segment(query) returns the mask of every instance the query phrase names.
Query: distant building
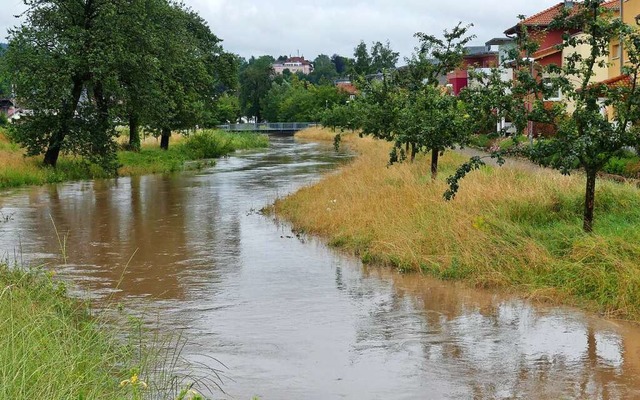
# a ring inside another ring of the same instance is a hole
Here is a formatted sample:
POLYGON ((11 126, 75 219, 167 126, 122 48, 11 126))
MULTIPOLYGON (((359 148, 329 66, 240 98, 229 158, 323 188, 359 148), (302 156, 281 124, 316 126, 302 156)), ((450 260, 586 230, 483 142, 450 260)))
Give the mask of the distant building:
POLYGON ((0 98, 0 113, 1 113, 8 117, 12 115, 9 114, 12 114, 14 109, 14 104, 12 100, 10 99, 0 98))
POLYGON ((355 98, 359 93, 359 92, 353 83, 348 79, 340 79, 335 81, 335 84, 338 89, 344 92, 349 95, 350 100, 354 100, 355 98))
POLYGON ((310 74, 314 69, 313 64, 307 60, 304 59, 304 57, 291 57, 283 62, 278 62, 273 64, 273 68, 276 74, 281 75, 283 74, 284 70, 288 70, 292 73, 297 73, 299 72, 306 75, 310 74))
MULTIPOLYGON (((505 62, 510 50, 514 48, 515 44, 513 39, 509 38, 497 38, 489 41, 483 46, 471 46, 465 48, 465 55, 461 67, 447 74, 447 79, 452 88, 454 94, 458 95, 462 89, 470 84, 468 70, 474 70, 478 72, 490 73, 491 69, 499 67, 505 62)), ((509 76, 508 73, 504 76, 509 76)))

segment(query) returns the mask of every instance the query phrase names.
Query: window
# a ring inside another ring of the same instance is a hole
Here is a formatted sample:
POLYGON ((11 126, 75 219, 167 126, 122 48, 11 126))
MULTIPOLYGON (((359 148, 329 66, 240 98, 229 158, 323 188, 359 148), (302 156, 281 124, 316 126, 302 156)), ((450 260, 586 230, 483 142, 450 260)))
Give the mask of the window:
POLYGON ((621 47, 619 43, 617 43, 612 45, 611 55, 613 59, 617 59, 621 57, 621 47))
POLYGON ((555 85, 551 77, 543 77, 543 83, 546 91, 544 99, 546 101, 562 101, 562 92, 560 88, 555 85))

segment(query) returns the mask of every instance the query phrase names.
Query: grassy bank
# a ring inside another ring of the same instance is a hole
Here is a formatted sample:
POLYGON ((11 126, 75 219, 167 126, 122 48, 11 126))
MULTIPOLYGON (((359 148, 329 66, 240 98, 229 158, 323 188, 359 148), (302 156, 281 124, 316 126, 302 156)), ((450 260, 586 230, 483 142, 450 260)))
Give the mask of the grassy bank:
MULTIPOLYGON (((446 186, 445 179, 464 158, 450 151, 443 157, 439 179, 433 182, 429 179, 429 161, 421 157, 413 164, 387 166, 389 147, 387 143, 347 135, 343 140, 361 155, 338 174, 329 175, 323 181, 276 202, 274 209, 277 214, 291 221, 298 230, 323 236, 333 245, 359 254, 365 262, 382 262, 404 270, 421 270, 444 279, 464 280, 475 286, 513 290, 539 298, 576 304, 612 315, 636 319, 640 318, 640 225, 640 191, 633 186, 601 181, 597 187, 595 233, 589 236, 581 231, 584 178, 580 175, 565 177, 553 171, 531 168, 484 168, 465 179, 456 200, 447 203, 441 198, 446 186)), ((334 131, 315 130, 300 133, 300 137, 308 137, 314 140, 333 140, 334 131)))
POLYGON ((203 375, 192 366, 183 364, 179 354, 184 345, 181 339, 164 334, 152 333, 142 327, 142 321, 121 312, 106 317, 103 310, 100 314, 92 313, 87 304, 67 296, 64 284, 54 279, 52 274, 43 270, 27 269, 0 264, 0 399, 34 399, 61 400, 76 399, 137 400, 148 398, 186 400, 203 400, 202 396, 190 387, 196 382, 210 389, 218 386, 216 369, 207 368, 203 375), (177 368, 187 368, 187 373, 196 372, 200 375, 186 375, 177 368))
MULTIPOLYGON (((178 140, 173 140, 168 151, 161 150, 155 140, 145 143, 140 152, 119 151, 117 155, 119 164, 118 175, 123 176, 157 173, 169 173, 184 170, 186 162, 197 161, 189 164, 190 169, 210 165, 211 161, 203 161, 227 155, 237 150, 268 147, 268 140, 267 136, 249 133, 233 134, 216 131, 203 131, 178 140)), ((82 159, 68 156, 61 156, 55 169, 44 167, 40 157, 24 157, 24 151, 18 145, 9 141, 5 131, 0 127, 0 189, 28 185, 35 185, 75 180, 114 177, 115 173, 103 169, 82 159)))
POLYGON ((20 269, 9 269, 4 264, 0 268, 0 399, 95 399, 126 398, 118 383, 127 375, 123 368, 130 360, 123 348, 105 334, 95 320, 89 317, 85 306, 66 297, 63 286, 56 283, 46 275, 20 269))

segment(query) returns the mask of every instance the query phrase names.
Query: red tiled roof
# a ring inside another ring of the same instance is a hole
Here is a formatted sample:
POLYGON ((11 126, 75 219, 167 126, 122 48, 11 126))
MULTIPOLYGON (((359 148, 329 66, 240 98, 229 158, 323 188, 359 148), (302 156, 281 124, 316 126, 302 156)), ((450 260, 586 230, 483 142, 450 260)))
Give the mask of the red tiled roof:
POLYGON ((344 91, 348 94, 353 95, 358 94, 358 90, 357 89, 353 84, 349 83, 337 83, 336 85, 339 89, 344 91))
MULTIPOLYGON (((515 26, 505 31, 506 34, 512 34, 517 32, 519 26, 524 25, 530 27, 545 27, 551 24, 551 23, 560 13, 563 9, 565 3, 561 2, 551 7, 533 15, 525 19, 515 26)), ((612 0, 602 4, 602 7, 612 10, 620 10, 620 5, 619 0, 612 0)), ((575 3, 573 8, 578 7, 582 4, 580 3, 575 3)), ((576 11, 572 11, 573 14, 576 11)))
POLYGON ((284 62, 290 63, 294 63, 298 62, 303 64, 304 65, 310 65, 311 63, 307 60, 304 59, 304 57, 290 57, 284 62))
POLYGON ((628 75, 619 75, 619 76, 605 80, 599 83, 605 85, 612 87, 616 87, 631 86, 631 77, 628 75))

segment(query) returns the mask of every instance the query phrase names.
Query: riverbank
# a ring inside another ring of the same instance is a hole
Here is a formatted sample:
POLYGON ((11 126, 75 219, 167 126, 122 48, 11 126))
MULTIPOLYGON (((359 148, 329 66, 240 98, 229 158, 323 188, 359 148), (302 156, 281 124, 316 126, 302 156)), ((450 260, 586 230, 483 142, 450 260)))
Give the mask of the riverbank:
MULTIPOLYGON (((158 143, 150 142, 144 143, 140 152, 118 151, 117 155, 119 166, 116 176, 129 176, 156 173, 169 173, 213 165, 212 159, 227 155, 237 150, 268 147, 269 140, 266 136, 252 133, 231 134, 220 131, 202 131, 179 140, 174 140, 167 151, 161 150, 158 143)), ((61 156, 55 169, 43 166, 41 157, 24 157, 24 150, 7 138, 6 130, 0 129, 0 189, 4 188, 62 182, 66 181, 115 177, 116 173, 105 170, 80 158, 68 156, 61 156)))
POLYGON ((128 367, 132 367, 132 357, 125 347, 109 336, 97 320, 89 315, 87 306, 66 296, 64 285, 53 280, 51 274, 0 265, 0 399, 105 399, 136 398, 127 395, 129 391, 119 387, 119 382, 129 377, 128 367))
MULTIPOLYGON (((612 316, 633 319, 640 318, 640 231, 640 192, 635 186, 601 181, 597 187, 595 233, 583 234, 581 227, 584 181, 582 175, 563 176, 551 170, 510 167, 485 167, 466 178, 456 199, 450 203, 441 199, 446 187, 445 180, 466 157, 449 151, 442 159, 438 180, 431 182, 428 160, 420 156, 414 164, 401 164, 387 167, 390 144, 348 134, 341 139, 360 155, 357 159, 338 173, 329 175, 319 183, 276 202, 274 208, 276 214, 291 221, 297 231, 324 236, 331 245, 357 254, 366 262, 380 262, 403 270, 422 271, 443 279, 462 280, 476 287, 496 288, 523 293, 535 298, 577 305, 612 316)), ((328 130, 315 129, 301 132, 296 137, 314 140, 333 141, 335 133, 328 130)))

